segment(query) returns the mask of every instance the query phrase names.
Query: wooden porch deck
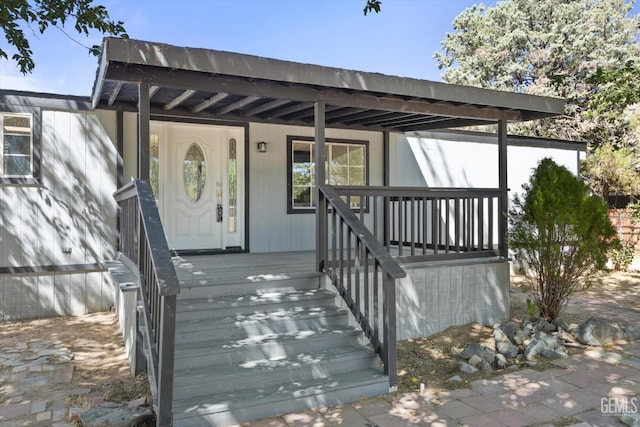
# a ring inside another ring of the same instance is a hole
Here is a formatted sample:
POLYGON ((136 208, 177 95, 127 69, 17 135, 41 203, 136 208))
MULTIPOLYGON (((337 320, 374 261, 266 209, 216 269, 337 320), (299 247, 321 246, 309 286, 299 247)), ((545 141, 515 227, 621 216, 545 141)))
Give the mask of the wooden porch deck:
POLYGON ((224 285, 232 283, 252 283, 264 281, 284 279, 307 275, 315 272, 315 251, 298 251, 296 252, 253 253, 242 253, 207 255, 175 256, 173 260, 181 287, 188 286, 224 285))

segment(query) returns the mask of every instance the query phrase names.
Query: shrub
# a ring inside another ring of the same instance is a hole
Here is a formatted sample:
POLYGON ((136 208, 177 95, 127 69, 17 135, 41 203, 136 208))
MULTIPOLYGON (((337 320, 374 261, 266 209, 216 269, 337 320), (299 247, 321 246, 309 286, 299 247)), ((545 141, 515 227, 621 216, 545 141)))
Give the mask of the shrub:
POLYGON ((610 256, 613 268, 616 271, 627 271, 633 262, 635 254, 635 248, 636 244, 635 240, 621 241, 615 241, 610 251, 610 256))
POLYGON ((607 204, 600 198, 590 194, 588 187, 565 168, 547 158, 542 160, 532 175, 528 184, 523 185, 525 192, 523 198, 516 195, 509 218, 510 229, 508 236, 510 246, 530 288, 532 300, 537 306, 542 317, 552 321, 562 312, 572 294, 588 287, 594 274, 605 267, 607 256, 615 231, 609 220, 607 204))

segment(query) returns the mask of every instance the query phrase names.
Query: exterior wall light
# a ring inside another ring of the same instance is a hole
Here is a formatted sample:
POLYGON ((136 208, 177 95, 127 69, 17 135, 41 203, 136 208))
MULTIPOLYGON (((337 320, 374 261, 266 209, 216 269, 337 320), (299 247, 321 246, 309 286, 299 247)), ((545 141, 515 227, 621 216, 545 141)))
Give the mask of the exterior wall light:
POLYGON ((257 143, 257 151, 261 153, 266 153, 267 151, 267 143, 263 141, 257 143))

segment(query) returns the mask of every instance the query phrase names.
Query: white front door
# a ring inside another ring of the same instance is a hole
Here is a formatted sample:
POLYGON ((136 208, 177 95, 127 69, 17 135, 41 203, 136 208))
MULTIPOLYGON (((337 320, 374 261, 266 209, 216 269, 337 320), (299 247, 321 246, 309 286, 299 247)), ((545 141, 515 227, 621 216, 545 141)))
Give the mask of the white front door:
POLYGON ((243 128, 162 122, 151 122, 151 182, 154 187, 154 173, 158 174, 156 195, 163 224, 170 249, 189 250, 242 248, 244 240, 244 195, 243 156, 244 143, 243 128), (157 141, 157 150, 154 151, 153 141, 157 141), (154 162, 157 162, 157 172, 154 172, 154 162))

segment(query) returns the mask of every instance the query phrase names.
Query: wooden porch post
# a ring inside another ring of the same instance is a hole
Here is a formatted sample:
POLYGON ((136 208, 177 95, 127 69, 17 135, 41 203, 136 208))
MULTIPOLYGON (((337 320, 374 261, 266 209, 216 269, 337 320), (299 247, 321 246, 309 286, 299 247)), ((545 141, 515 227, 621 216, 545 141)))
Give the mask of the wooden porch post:
POLYGON ((145 181, 149 181, 149 146, 150 132, 149 128, 150 116, 150 107, 149 84, 145 82, 140 82, 138 85, 138 93, 139 97, 138 104, 138 178, 145 181))
MULTIPOLYGON (((383 131, 383 187, 390 187, 390 133, 387 131, 383 131)), ((388 251, 390 244, 387 243, 390 242, 390 206, 387 202, 389 198, 383 197, 383 217, 382 221, 383 227, 383 241, 388 251)), ((374 227, 378 227, 377 223, 374 227)))
POLYGON ((316 200, 316 268, 318 272, 322 271, 325 263, 326 243, 325 239, 326 233, 325 227, 326 213, 326 206, 323 192, 319 189, 326 183, 325 170, 325 163, 326 159, 325 146, 325 105, 324 101, 316 101, 314 107, 315 144, 316 200))
POLYGON ((507 122, 504 118, 498 121, 498 144, 499 150, 498 154, 499 170, 499 187, 501 194, 499 201, 499 216, 498 220, 499 246, 500 255, 504 258, 508 258, 508 247, 506 239, 506 235, 508 226, 508 198, 507 175, 507 142, 508 138, 507 131, 507 122))

